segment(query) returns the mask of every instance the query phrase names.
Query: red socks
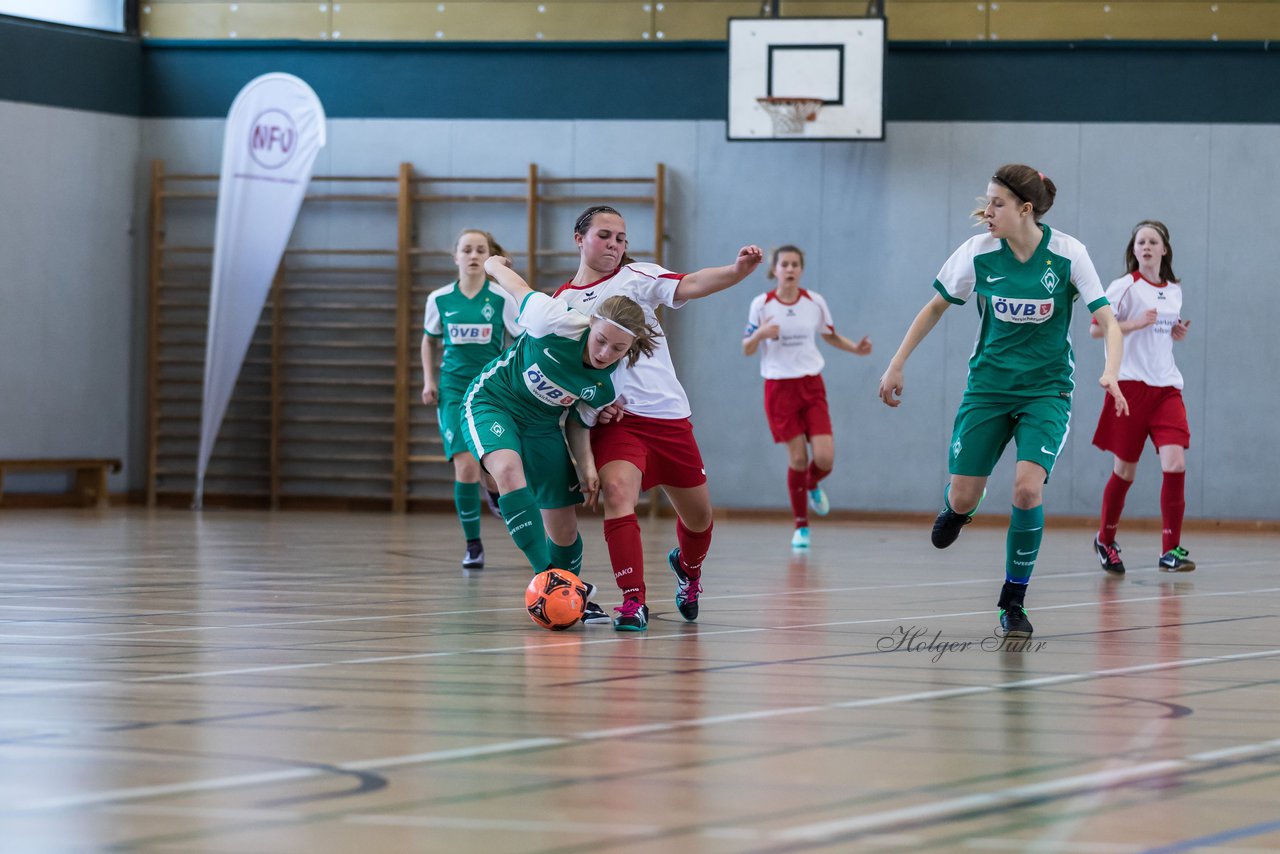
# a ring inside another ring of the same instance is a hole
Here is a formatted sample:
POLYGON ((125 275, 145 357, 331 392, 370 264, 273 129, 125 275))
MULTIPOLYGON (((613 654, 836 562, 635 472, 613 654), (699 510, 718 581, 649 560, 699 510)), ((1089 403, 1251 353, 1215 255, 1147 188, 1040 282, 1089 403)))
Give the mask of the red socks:
POLYGON ((788 493, 795 520, 795 528, 808 527, 807 493, 809 473, 788 468, 788 493))
POLYGON ((1185 508, 1185 472, 1164 472, 1160 499, 1162 520, 1162 553, 1180 545, 1180 538, 1185 508))
POLYGON ((625 598, 635 598, 644 604, 645 596, 643 553, 640 528, 637 515, 633 513, 627 516, 604 520, 604 534, 616 583, 625 598))
POLYGON ((1115 542, 1115 532, 1125 504, 1125 497, 1133 482, 1124 480, 1117 475, 1113 471, 1104 489, 1102 502, 1101 517, 1101 527, 1098 533, 1098 541, 1105 545, 1109 545, 1115 542))
POLYGON ((689 578, 697 578, 701 576, 702 565, 709 550, 712 537, 713 522, 706 530, 699 532, 693 532, 686 528, 682 520, 677 517, 677 539, 681 557, 681 568, 689 578))
POLYGON ((824 470, 817 467, 816 463, 811 462, 807 471, 807 489, 811 491, 817 487, 820 481, 827 477, 831 472, 831 470, 824 470))

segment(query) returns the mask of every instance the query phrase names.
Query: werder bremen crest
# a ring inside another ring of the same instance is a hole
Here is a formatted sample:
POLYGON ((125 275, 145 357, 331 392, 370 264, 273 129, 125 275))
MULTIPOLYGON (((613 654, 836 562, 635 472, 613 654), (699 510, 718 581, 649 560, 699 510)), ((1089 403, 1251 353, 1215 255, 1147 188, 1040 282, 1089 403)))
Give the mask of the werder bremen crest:
POLYGON ((596 395, 596 387, 584 387, 580 392, 579 397, 581 399, 588 402, 592 401, 596 395))
POLYGON ((1060 281, 1058 275, 1053 271, 1051 267, 1047 268, 1041 279, 1041 282, 1049 293, 1053 293, 1060 281))
POLYGON ((491 303, 487 301, 486 302, 481 312, 486 321, 491 321, 495 312, 491 303))

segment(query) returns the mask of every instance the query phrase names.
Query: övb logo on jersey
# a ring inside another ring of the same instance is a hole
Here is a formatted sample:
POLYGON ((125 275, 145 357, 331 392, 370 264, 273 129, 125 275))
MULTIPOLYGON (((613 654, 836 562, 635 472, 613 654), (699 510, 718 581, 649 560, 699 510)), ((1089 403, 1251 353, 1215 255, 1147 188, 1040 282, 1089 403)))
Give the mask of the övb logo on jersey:
POLYGON ((1043 323, 1052 317, 1054 310, 1054 304, 1052 300, 1027 300, 1002 297, 991 297, 991 303, 992 311, 997 319, 1007 322, 1018 323, 1043 323))
POLYGON ((526 386, 535 397, 546 404, 560 406, 570 406, 577 401, 577 397, 547 378, 536 363, 525 370, 523 376, 526 386))
POLYGON ((488 344, 492 338, 493 327, 488 324, 472 324, 450 323, 448 329, 450 343, 455 345, 466 344, 488 344))

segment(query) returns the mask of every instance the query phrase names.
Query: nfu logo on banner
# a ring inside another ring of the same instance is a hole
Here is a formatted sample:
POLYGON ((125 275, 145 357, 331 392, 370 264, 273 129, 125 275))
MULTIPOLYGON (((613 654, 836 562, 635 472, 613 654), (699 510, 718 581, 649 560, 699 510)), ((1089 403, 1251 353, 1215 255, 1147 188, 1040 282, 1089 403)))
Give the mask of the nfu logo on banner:
POLYGON ((252 124, 249 139, 249 154, 257 164, 267 169, 277 169, 288 163, 292 158, 297 147, 298 132, 291 116, 282 110, 270 109, 259 114, 252 124))

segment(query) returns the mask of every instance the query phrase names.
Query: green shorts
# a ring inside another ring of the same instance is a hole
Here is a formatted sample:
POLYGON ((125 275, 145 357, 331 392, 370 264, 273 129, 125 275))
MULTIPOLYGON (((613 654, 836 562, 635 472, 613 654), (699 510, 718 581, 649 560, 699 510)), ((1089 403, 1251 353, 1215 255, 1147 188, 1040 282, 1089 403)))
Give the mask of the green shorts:
POLYGON ((470 452, 464 441, 461 419, 462 396, 447 396, 441 395, 437 409, 437 420, 443 444, 444 456, 450 461, 457 453, 470 452))
POLYGON ((549 510, 583 503, 577 475, 562 431, 558 423, 535 427, 518 427, 509 414, 495 407, 473 402, 469 415, 464 410, 462 422, 463 437, 467 448, 483 464, 485 455, 500 449, 514 450, 521 457, 526 481, 541 509, 549 510))
POLYGON ((1010 439, 1014 440, 1017 448, 1017 460, 1034 462, 1046 470, 1046 481, 1069 433, 1071 399, 1060 396, 1013 399, 973 399, 966 395, 957 411, 949 452, 949 471, 952 475, 989 477, 1010 439))

